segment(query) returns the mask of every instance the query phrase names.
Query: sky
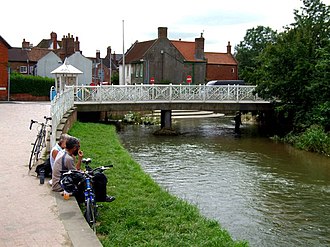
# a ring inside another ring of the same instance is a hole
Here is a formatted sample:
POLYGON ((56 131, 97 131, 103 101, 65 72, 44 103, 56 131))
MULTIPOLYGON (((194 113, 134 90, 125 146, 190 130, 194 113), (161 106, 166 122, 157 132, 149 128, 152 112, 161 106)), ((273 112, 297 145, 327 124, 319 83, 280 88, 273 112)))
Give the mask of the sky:
MULTIPOLYGON (((268 26, 274 30, 282 31, 284 26, 294 22, 294 9, 299 9, 302 5, 302 0, 169 0, 165 1, 145 0, 122 0, 118 1, 104 0, 85 1, 79 0, 58 0, 54 1, 40 0, 27 1, 23 0, 2 1, 1 8, 7 10, 1 11, 0 20, 0 35, 13 47, 21 47, 23 39, 36 46, 42 39, 49 39, 52 31, 57 33, 58 41, 64 36, 69 34, 79 38, 82 54, 87 57, 95 57, 96 50, 100 51, 102 57, 106 56, 107 47, 111 46, 113 52, 120 54, 127 51, 136 40, 141 42, 156 39, 158 35, 158 27, 167 27, 169 40, 193 41, 203 33, 205 40, 204 50, 208 52, 226 52, 227 42, 231 42, 233 53, 235 45, 243 40, 247 30, 261 25, 268 26)), ((325 4, 330 5, 330 0, 322 0, 325 4)))

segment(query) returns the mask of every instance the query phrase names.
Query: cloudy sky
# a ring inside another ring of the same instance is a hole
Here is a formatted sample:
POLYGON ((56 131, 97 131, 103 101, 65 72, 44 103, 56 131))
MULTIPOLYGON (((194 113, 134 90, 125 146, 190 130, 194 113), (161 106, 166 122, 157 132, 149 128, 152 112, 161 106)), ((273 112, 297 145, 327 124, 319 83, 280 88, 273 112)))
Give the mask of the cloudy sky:
MULTIPOLYGON (((294 18, 293 11, 302 7, 302 0, 169 0, 165 1, 145 0, 126 0, 121 1, 101 0, 88 1, 74 0, 58 0, 54 1, 36 0, 31 1, 11 0, 1 4, 1 8, 7 9, 0 14, 0 35, 13 47, 20 47, 23 39, 36 46, 42 39, 49 39, 52 31, 56 32, 59 40, 68 33, 79 38, 80 48, 85 56, 95 56, 96 49, 101 51, 101 57, 105 56, 107 47, 111 46, 117 54, 123 52, 123 42, 125 51, 136 41, 145 41, 157 38, 157 27, 168 27, 168 38, 174 40, 192 41, 203 33, 205 40, 205 51, 222 52, 226 51, 227 42, 230 41, 233 47, 243 40, 247 29, 255 27, 259 25, 268 26, 275 30, 281 31, 283 27, 293 22, 294 18)), ((326 4, 330 4, 330 0, 322 0, 326 4)))

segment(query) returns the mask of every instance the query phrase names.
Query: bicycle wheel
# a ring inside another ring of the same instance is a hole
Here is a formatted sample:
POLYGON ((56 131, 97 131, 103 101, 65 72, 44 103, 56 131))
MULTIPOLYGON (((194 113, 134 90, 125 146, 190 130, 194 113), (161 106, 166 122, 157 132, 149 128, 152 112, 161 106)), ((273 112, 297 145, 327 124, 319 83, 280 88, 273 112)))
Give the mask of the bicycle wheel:
POLYGON ((96 218, 95 220, 96 212, 96 208, 94 204, 93 203, 89 197, 86 202, 85 217, 87 222, 94 232, 96 232, 96 218))
POLYGON ((34 143, 31 152, 29 163, 29 170, 31 170, 33 166, 39 158, 40 152, 40 141, 38 136, 34 143))

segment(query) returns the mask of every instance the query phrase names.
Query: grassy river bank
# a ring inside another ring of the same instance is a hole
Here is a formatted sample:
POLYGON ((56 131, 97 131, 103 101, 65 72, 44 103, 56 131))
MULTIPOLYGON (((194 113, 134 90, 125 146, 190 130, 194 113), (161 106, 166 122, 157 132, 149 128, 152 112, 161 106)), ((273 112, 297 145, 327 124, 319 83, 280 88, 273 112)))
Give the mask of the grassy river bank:
POLYGON ((97 235, 104 246, 198 246, 248 246, 248 243, 241 241, 234 241, 226 230, 222 229, 217 221, 208 219, 201 215, 197 207, 186 202, 170 194, 153 181, 151 177, 144 172, 139 164, 133 160, 129 153, 122 147, 114 126, 90 123, 83 123, 77 122, 68 133, 79 138, 81 142, 81 147, 84 152, 84 157, 92 158, 92 166, 113 164, 114 168, 106 172, 108 179, 108 194, 117 197, 113 203, 103 203, 99 210, 97 235))

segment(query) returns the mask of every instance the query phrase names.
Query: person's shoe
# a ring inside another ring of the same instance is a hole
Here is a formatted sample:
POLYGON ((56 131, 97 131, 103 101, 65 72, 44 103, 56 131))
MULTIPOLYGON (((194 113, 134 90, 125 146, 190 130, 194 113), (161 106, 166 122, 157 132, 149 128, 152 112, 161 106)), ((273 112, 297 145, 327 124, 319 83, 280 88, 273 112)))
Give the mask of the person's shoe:
POLYGON ((115 197, 111 196, 106 196, 105 202, 111 202, 115 200, 115 197))

